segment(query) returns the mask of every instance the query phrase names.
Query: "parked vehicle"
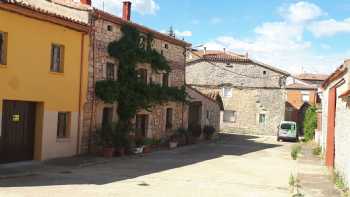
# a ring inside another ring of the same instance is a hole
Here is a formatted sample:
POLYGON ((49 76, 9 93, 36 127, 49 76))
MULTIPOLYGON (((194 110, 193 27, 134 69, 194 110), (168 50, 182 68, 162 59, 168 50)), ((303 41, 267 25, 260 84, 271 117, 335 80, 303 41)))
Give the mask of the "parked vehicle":
POLYGON ((288 121, 282 121, 278 127, 277 137, 277 141, 284 140, 290 140, 297 141, 299 140, 299 136, 297 131, 298 131, 296 122, 288 121))

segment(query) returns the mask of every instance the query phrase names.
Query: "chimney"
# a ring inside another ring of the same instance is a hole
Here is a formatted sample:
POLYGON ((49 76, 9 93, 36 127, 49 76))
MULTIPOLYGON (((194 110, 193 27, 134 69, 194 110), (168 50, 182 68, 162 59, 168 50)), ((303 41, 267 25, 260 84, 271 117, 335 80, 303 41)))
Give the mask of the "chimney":
POLYGON ((208 47, 204 47, 204 54, 206 54, 207 48, 208 47))
POLYGON ((224 54, 226 54, 226 48, 223 48, 224 54))
POLYGON ((249 58, 249 54, 250 53, 246 52, 245 57, 248 58, 249 58))
POLYGON ((81 5, 82 4, 91 6, 91 0, 80 0, 81 5))
POLYGON ((133 4, 129 1, 124 1, 123 4, 123 16, 122 18, 127 21, 130 21, 131 15, 131 4, 133 4))

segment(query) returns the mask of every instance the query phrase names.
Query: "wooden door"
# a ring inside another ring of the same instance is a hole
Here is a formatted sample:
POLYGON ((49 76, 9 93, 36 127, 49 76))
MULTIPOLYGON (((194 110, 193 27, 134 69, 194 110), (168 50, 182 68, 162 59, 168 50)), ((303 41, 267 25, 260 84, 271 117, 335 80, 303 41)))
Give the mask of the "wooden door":
POLYGON ((32 102, 14 101, 9 101, 7 100, 3 102, 2 132, 1 133, 0 159, 0 163, 4 163, 21 161, 32 160, 34 153, 34 143, 35 121, 35 109, 36 105, 32 102))
POLYGON ((193 127, 200 126, 201 124, 201 102, 194 102, 190 104, 189 109, 189 117, 188 121, 189 127, 193 127))
POLYGON ((334 87, 330 89, 328 99, 328 120, 327 137, 326 156, 326 165, 329 167, 334 167, 335 153, 335 130, 336 102, 336 87, 334 87))
POLYGON ((146 115, 136 115, 136 138, 145 138, 147 134, 147 128, 148 116, 146 115))

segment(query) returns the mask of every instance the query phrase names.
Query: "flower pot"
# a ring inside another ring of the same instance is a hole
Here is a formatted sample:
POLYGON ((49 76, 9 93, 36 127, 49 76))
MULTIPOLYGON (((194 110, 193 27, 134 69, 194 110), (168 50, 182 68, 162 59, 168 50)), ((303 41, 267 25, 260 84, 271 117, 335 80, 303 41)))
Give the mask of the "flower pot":
POLYGON ((116 154, 116 156, 125 156, 125 148, 116 148, 115 152, 116 154))
POLYGON ((102 151, 103 156, 107 158, 112 158, 114 155, 115 149, 114 148, 110 148, 104 147, 102 151))
POLYGON ((145 146, 143 149, 143 153, 145 153, 146 154, 151 152, 151 146, 145 146))
POLYGON ((170 140, 169 144, 169 148, 172 149, 173 149, 177 148, 178 144, 178 142, 171 142, 170 140))

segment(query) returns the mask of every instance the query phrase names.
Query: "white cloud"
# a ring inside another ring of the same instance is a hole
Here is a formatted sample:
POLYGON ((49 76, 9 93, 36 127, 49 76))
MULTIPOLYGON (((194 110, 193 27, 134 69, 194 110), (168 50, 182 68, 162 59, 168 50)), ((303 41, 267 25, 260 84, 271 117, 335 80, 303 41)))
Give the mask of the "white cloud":
POLYGON ((223 20, 221 18, 217 17, 214 17, 212 18, 208 21, 212 24, 218 24, 222 22, 223 20))
POLYGON ((325 14, 320 7, 314 4, 308 2, 302 1, 301 1, 286 7, 284 7, 280 8, 280 12, 283 17, 289 21, 290 21, 294 23, 300 23, 309 21, 317 18, 325 14))
MULTIPOLYGON (((250 57, 283 69, 289 72, 294 73, 301 72, 301 68, 309 72, 328 73, 332 72, 335 68, 341 64, 343 60, 350 56, 350 51, 340 53, 332 53, 330 52, 324 55, 320 55, 316 54, 311 42, 304 39, 304 35, 310 24, 324 13, 317 5, 304 2, 298 2, 289 6, 283 18, 284 20, 276 22, 265 22, 255 28, 254 31, 255 35, 248 38, 240 38, 229 36, 221 36, 214 39, 205 44, 208 49, 213 49, 222 50, 223 48, 244 54, 244 53, 248 52, 250 57)), ((347 31, 343 24, 341 27, 333 28, 338 30, 347 31)), ((324 35, 326 31, 324 30, 319 34, 324 35)), ((329 24, 324 27, 329 29, 329 24)), ((328 48, 325 44, 322 48, 328 48)), ((346 23, 350 21, 345 20, 346 23)))
POLYGON ((193 35, 192 32, 187 30, 188 31, 183 31, 175 30, 175 35, 178 37, 191 37, 193 35))
POLYGON ((333 19, 319 21, 313 22, 309 28, 310 31, 317 37, 328 36, 332 36, 338 33, 350 33, 350 18, 348 18, 342 21, 337 21, 333 19))
MULTIPOLYGON (((156 0, 132 0, 132 11, 134 11, 142 15, 148 15, 146 14, 154 15, 160 9, 159 5, 154 1, 156 0)), ((100 9, 104 9, 104 10, 113 14, 120 15, 122 11, 122 4, 124 0, 94 0, 96 1, 92 1, 94 6, 100 9)))

